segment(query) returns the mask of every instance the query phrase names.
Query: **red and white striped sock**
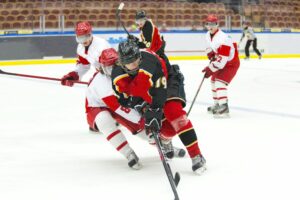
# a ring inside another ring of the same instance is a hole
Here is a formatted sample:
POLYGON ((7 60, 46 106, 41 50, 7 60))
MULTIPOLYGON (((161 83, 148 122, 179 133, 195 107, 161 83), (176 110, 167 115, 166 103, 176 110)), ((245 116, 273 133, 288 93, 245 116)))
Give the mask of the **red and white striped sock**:
POLYGON ((214 104, 217 104, 218 102, 216 90, 215 81, 211 81, 212 97, 213 95, 214 104))
POLYGON ((107 111, 103 111, 98 114, 95 119, 95 122, 99 130, 106 138, 113 147, 118 151, 126 158, 133 151, 128 142, 125 136, 122 132, 122 131, 117 128, 115 121, 112 117, 110 113, 107 111))
POLYGON ((227 84, 223 82, 219 81, 215 81, 215 85, 216 89, 217 98, 219 105, 220 105, 224 104, 228 102, 227 89, 227 84))

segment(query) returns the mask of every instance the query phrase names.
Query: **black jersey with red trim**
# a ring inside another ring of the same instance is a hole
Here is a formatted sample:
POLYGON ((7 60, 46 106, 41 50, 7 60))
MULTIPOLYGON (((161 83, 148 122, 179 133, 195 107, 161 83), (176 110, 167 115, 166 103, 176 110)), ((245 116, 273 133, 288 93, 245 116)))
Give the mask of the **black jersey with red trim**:
POLYGON ((139 48, 145 48, 150 50, 156 52, 162 47, 163 43, 160 33, 158 29, 152 22, 149 18, 145 23, 141 30, 141 33, 140 33, 142 41, 138 43, 139 48))
POLYGON ((137 73, 134 75, 127 74, 123 68, 119 66, 114 67, 112 73, 112 80, 113 88, 118 98, 121 105, 129 107, 134 107, 130 101, 134 98, 138 98, 149 103, 151 108, 162 108, 167 98, 167 72, 165 62, 155 54, 148 51, 141 51, 141 61, 137 73))

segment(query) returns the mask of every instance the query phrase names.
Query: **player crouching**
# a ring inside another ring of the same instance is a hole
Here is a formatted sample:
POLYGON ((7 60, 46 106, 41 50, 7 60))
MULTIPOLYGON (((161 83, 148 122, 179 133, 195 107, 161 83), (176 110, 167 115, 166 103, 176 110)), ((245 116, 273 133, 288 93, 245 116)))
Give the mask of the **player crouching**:
POLYGON ((142 130, 144 125, 143 120, 135 110, 122 107, 115 96, 112 87, 111 79, 110 77, 113 63, 118 59, 115 51, 109 51, 113 48, 109 48, 103 51, 99 59, 100 63, 96 68, 98 72, 94 75, 89 84, 86 94, 86 108, 87 120, 90 127, 102 133, 110 144, 128 160, 128 166, 134 169, 140 169, 142 166, 137 155, 130 146, 123 132, 115 125, 117 121, 134 134, 136 134, 142 130), (101 64, 105 60, 105 65, 101 64))

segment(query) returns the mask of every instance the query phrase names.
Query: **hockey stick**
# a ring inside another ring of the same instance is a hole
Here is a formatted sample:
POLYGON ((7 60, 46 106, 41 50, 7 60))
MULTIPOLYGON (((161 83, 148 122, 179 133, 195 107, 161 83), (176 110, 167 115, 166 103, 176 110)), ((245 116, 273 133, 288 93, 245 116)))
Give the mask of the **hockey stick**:
POLYGON ((178 197, 177 189, 176 188, 179 183, 180 179, 180 174, 177 172, 176 171, 174 178, 171 169, 169 165, 166 160, 166 158, 163 152, 162 151, 162 145, 159 139, 158 133, 157 132, 153 132, 154 137, 159 154, 165 170, 167 176, 173 192, 175 197, 175 200, 179 200, 179 195, 178 197))
POLYGON ((122 22, 120 14, 124 6, 124 4, 125 3, 121 2, 116 12, 116 16, 119 24, 120 23, 121 24, 124 30, 127 34, 129 37, 130 35, 125 26, 124 25, 123 20, 122 22))
POLYGON ((194 104, 200 90, 205 79, 205 75, 204 75, 200 84, 194 97, 190 107, 187 113, 187 117, 189 115, 194 104))
MULTIPOLYGON (((61 80, 62 79, 49 77, 39 76, 24 74, 14 73, 6 72, 0 69, 0 74, 8 75, 17 76, 29 78, 42 79, 46 80, 61 81, 61 80)), ((83 84, 88 85, 88 83, 87 82, 77 81, 72 81, 75 83, 79 84, 83 84)))

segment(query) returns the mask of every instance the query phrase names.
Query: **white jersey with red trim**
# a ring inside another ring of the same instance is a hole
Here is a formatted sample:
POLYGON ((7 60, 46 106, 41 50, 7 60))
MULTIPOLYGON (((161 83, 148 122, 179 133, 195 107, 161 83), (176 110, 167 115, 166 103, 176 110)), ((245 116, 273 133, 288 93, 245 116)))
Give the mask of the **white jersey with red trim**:
POLYGON ((208 32, 207 31, 206 38, 209 47, 213 50, 216 56, 216 60, 212 61, 210 64, 209 68, 214 72, 220 69, 223 69, 226 64, 231 61, 238 56, 236 52, 236 46, 233 41, 232 38, 222 31, 223 30, 218 29, 216 33, 212 35, 208 32))
POLYGON ((99 58, 103 50, 104 50, 111 47, 109 43, 104 39, 96 36, 91 36, 93 37, 93 39, 89 47, 86 47, 81 44, 78 44, 77 51, 78 58, 75 70, 78 74, 80 79, 82 78, 85 73, 89 70, 92 65, 96 68, 100 67, 99 66, 99 58))
POLYGON ((94 76, 94 77, 90 83, 88 89, 87 87, 86 96, 86 101, 87 99, 86 106, 89 107, 104 107, 121 116, 127 120, 137 124, 141 121, 141 117, 137 111, 133 109, 127 108, 122 107, 119 103, 117 98, 114 94, 114 92, 112 88, 112 82, 110 77, 99 72, 94 76))

